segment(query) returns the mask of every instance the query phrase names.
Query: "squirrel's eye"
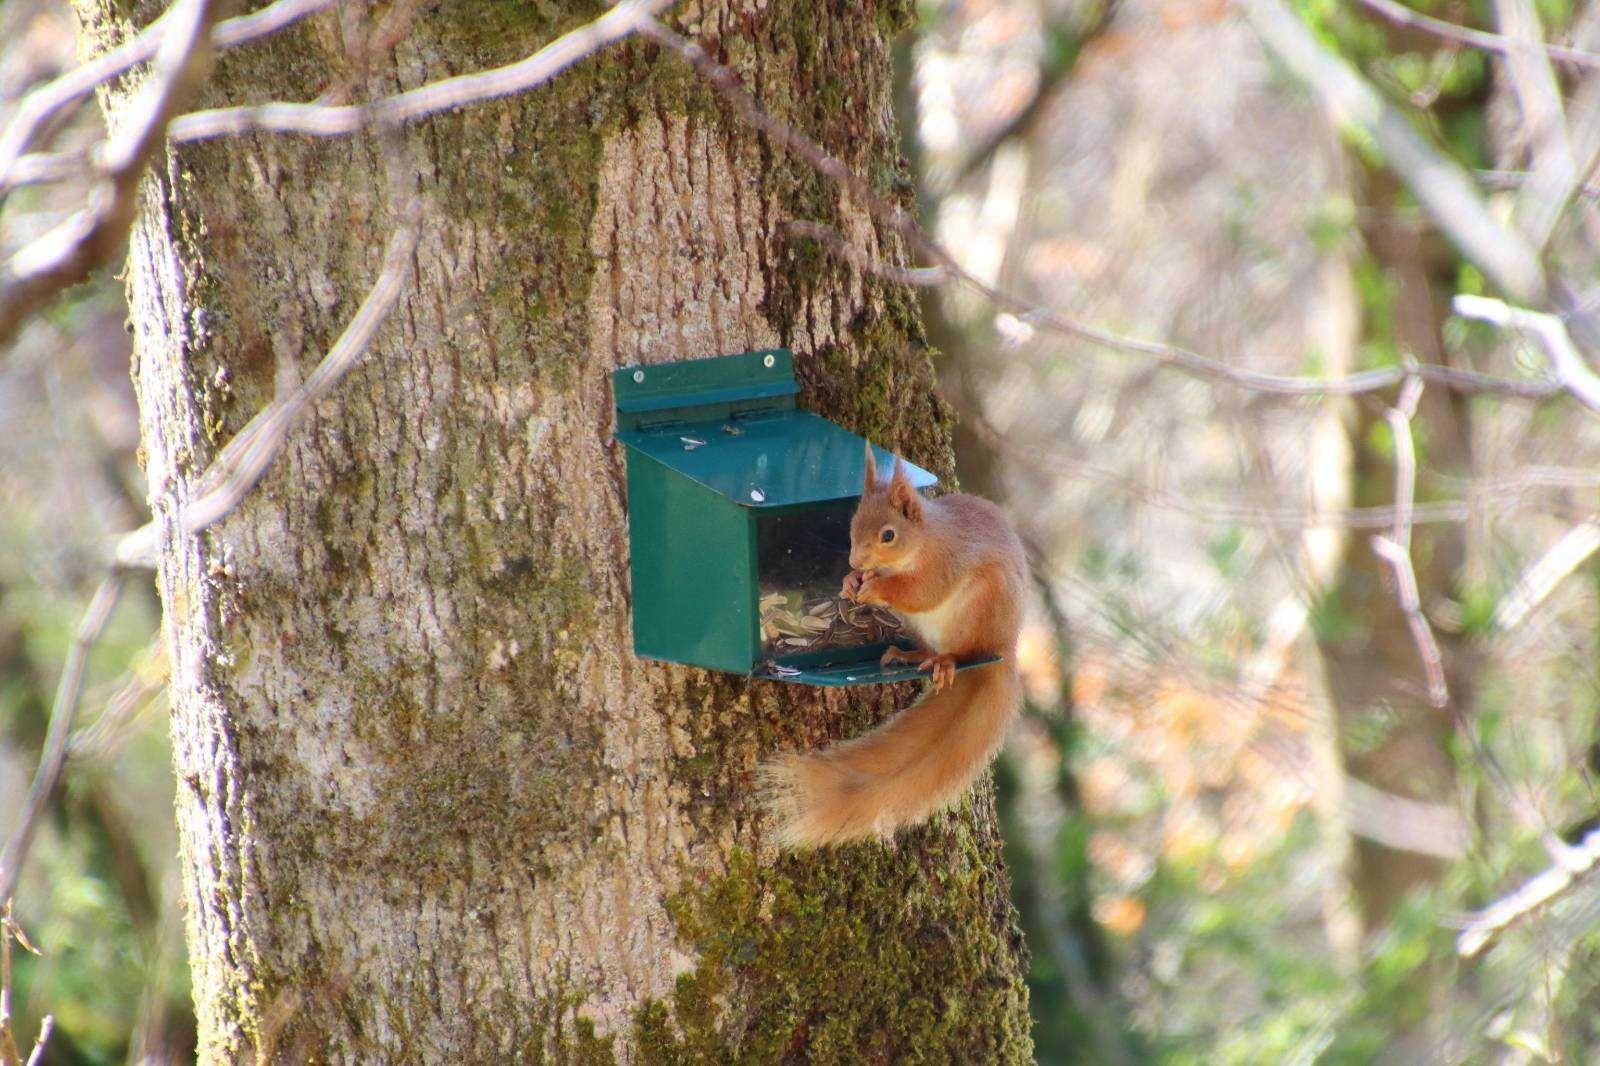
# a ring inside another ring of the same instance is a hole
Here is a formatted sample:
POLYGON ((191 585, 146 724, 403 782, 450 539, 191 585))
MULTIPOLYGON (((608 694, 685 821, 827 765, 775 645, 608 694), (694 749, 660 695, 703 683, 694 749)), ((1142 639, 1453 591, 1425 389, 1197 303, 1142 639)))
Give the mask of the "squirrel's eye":
POLYGON ((883 544, 892 543, 896 537, 896 531, 892 528, 884 528, 881 533, 881 540, 883 544))

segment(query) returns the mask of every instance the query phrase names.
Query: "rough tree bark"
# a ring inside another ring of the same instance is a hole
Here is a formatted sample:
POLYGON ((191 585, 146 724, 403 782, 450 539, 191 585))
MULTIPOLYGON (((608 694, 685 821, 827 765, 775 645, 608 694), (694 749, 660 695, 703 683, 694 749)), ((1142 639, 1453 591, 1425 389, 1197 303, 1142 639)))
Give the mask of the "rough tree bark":
MULTIPOLYGON (((173 669, 173 727, 190 946, 204 1060, 709 1060, 1021 1061, 1030 1050, 1019 944, 988 793, 900 840, 793 859, 775 856, 752 801, 752 769, 761 753, 856 732, 910 698, 909 690, 826 693, 638 661, 630 655, 623 459, 611 441, 610 367, 780 345, 794 348, 807 404, 947 475, 950 419, 937 401, 914 299, 784 235, 787 218, 829 221, 872 257, 900 256, 895 240, 803 164, 751 132, 677 60, 636 39, 568 72, 543 91, 420 123, 389 139, 238 138, 174 150, 148 186, 129 261, 137 369, 152 504, 164 531, 159 579, 173 669), (305 373, 340 330, 375 274, 396 198, 417 193, 427 207, 413 288, 360 368, 304 420, 268 476, 238 511, 197 539, 175 535, 174 520, 213 453, 268 399, 281 376, 305 373)), ((684 5, 673 20, 741 73, 768 109, 813 134, 887 195, 905 195, 890 113, 888 37, 912 18, 905 0, 708 2, 684 5)), ((373 96, 514 59, 604 10, 596 4, 487 0, 419 6, 391 48, 374 25, 407 18, 406 5, 351 8, 221 59, 207 103, 373 96)), ((79 0, 89 38, 100 46, 154 16, 150 3, 79 0)))

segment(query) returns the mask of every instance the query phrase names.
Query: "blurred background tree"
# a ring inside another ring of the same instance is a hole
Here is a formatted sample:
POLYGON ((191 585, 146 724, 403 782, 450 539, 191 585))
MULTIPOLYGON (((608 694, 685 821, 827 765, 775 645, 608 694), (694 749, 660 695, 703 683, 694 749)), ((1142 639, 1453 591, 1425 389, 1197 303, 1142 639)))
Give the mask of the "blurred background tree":
MULTIPOLYGON (((1441 701, 1374 535, 1391 535, 1408 451, 1394 430, 1398 389, 1339 398, 1267 395, 1064 335, 1040 317, 948 284, 923 291, 944 394, 957 412, 962 481, 1008 505, 1032 548, 1040 587, 1026 652, 1031 704, 998 770, 1009 865, 1031 952, 1036 1049, 1042 1062, 1589 1062, 1600 1054, 1600 887, 1584 878, 1465 959, 1456 938, 1479 911, 1572 854, 1596 818, 1599 422, 1563 391, 1534 400, 1427 385, 1408 424, 1415 455, 1414 564, 1421 613, 1440 649, 1441 701)), ((1274 5, 1213 0, 954 0, 926 4, 900 52, 900 125, 924 224, 970 274, 1027 301, 1133 338, 1169 342, 1260 374, 1333 377, 1424 362, 1537 384, 1549 371, 1541 344, 1455 315, 1455 295, 1510 295, 1559 314, 1584 354, 1600 351, 1595 165, 1600 112, 1600 6, 1547 0, 1298 0, 1291 14, 1430 146, 1469 176, 1483 207, 1543 268, 1539 291, 1508 292, 1480 249, 1463 253, 1455 224, 1357 115, 1336 120, 1300 66, 1268 49, 1274 5)), ((56 1013, 51 1061, 181 1060, 189 1039, 154 597, 132 596, 96 653, 81 725, 90 729, 17 895, 19 920, 45 954, 19 961, 20 1032, 56 1013)), ((55 675, 109 538, 145 520, 120 286, 107 270, 29 323, 0 364, 0 770, 0 829, 31 774, 55 675)), ((71 12, 46 0, 14 0, 0 9, 0 110, 73 60, 71 12)), ((70 208, 83 189, 68 183, 18 189, 0 205, 0 247, 13 247, 70 208)), ((68 147, 99 136, 88 107, 60 135, 68 147)))

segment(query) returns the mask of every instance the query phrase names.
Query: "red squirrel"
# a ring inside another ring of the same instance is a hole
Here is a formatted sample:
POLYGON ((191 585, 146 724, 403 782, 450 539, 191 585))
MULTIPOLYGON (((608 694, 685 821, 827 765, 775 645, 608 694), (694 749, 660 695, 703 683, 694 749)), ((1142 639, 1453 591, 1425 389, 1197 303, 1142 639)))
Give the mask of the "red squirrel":
POLYGON ((909 662, 930 673, 935 691, 869 733, 813 753, 782 755, 760 767, 768 809, 778 822, 778 837, 785 847, 802 848, 892 834, 922 821, 958 800, 995 754, 1020 703, 1021 688, 1015 660, 1027 574, 1023 545, 999 508, 985 499, 959 494, 924 500, 913 487, 899 459, 888 482, 879 482, 871 445, 867 445, 864 490, 852 520, 850 566, 840 594, 859 603, 889 607, 921 643, 917 651, 890 647, 881 663, 909 662), (955 672, 958 661, 992 655, 1003 657, 999 663, 955 672))

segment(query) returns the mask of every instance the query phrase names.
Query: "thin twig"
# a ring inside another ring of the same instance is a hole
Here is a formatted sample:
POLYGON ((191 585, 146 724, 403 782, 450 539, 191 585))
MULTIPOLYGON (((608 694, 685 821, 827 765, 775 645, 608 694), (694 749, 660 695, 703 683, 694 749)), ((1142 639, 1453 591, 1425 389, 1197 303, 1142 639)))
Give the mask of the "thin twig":
MULTIPOLYGON (((12 899, 6 898, 0 909, 0 1066, 21 1066, 22 1061, 15 1037, 12 1007, 12 961, 11 946, 13 940, 30 953, 39 954, 38 949, 31 943, 12 913, 12 899)), ((34 1066, 41 1059, 43 1049, 53 1029, 53 1016, 47 1015, 42 1019, 39 1033, 27 1062, 28 1066, 34 1066)))
MULTIPOLYGON (((1478 169, 1473 171, 1475 179, 1486 188, 1493 191, 1515 191, 1523 187, 1532 177, 1527 171, 1500 169, 1478 169)), ((1600 199, 1600 184, 1583 183, 1574 187, 1573 194, 1587 199, 1600 199)))
MULTIPOLYGON (((940 392, 984 444, 1008 461, 1054 477, 1089 482, 1102 494, 1119 493, 1137 503, 1211 523, 1246 524, 1285 531, 1312 529, 1376 530, 1392 527, 1397 513, 1394 505, 1331 507, 1269 507, 1227 500, 1211 501, 1130 479, 1126 471, 1094 464, 1081 457, 1060 455, 1054 450, 1033 446, 998 431, 979 408, 947 389, 940 392)), ((1547 467, 1530 467, 1511 477, 1467 481, 1462 487, 1463 499, 1416 502, 1410 517, 1413 525, 1463 523, 1484 515, 1503 514, 1527 505, 1521 499, 1539 488, 1566 489, 1600 487, 1600 472, 1547 467)))
POLYGON ((80 176, 88 169, 96 165, 94 159, 97 153, 89 145, 81 148, 52 152, 34 152, 19 158, 0 182, 0 195, 5 195, 23 186, 63 181, 80 176))
POLYGON ((64 288, 79 281, 123 247, 135 213, 138 187, 150 158, 161 148, 170 117, 196 92, 210 63, 209 31, 214 12, 210 0, 177 0, 167 17, 172 21, 163 35, 148 84, 126 110, 124 122, 107 138, 104 148, 104 181, 91 195, 89 205, 15 252, 7 262, 0 262, 0 344, 7 342, 27 316, 64 288))
POLYGON ((163 663, 160 670, 145 669, 133 671, 127 681, 106 702, 99 715, 91 722, 73 732, 68 739, 68 760, 95 759, 104 760, 119 750, 133 731, 130 727, 144 710, 157 702, 156 698, 165 692, 169 678, 163 663))
POLYGON ((170 135, 173 143, 185 143, 222 136, 255 132, 299 134, 313 136, 345 136, 370 128, 383 130, 443 112, 520 93, 543 84, 568 67, 608 45, 631 35, 674 0, 625 0, 599 18, 564 35, 520 61, 498 68, 452 77, 365 104, 349 105, 279 102, 206 110, 182 116, 172 123, 170 135))
MULTIPOLYGON (((1393 24, 1422 31, 1463 46, 1499 55, 1506 55, 1513 45, 1511 41, 1497 34, 1444 21, 1412 10, 1393 0, 1358 0, 1362 5, 1393 24)), ((1546 43, 1542 47, 1550 59, 1564 64, 1592 69, 1600 69, 1600 55, 1561 45, 1546 43)))
MULTIPOLYGON (((362 355, 407 286, 418 234, 421 203, 412 201, 386 252, 384 268, 346 329, 314 371, 289 396, 269 403, 220 453, 200 482, 209 487, 184 512, 183 529, 192 535, 228 514, 247 494, 280 451, 290 428, 306 408, 327 394, 362 355)), ((17 827, 0 858, 0 898, 8 898, 14 889, 40 817, 60 778, 69 750, 70 728, 79 702, 88 654, 98 640, 131 570, 125 562, 144 564, 156 540, 153 523, 121 538, 114 562, 84 616, 62 672, 40 764, 17 827)))
MULTIPOLYGON (((1224 382, 1267 395, 1304 396, 1351 395, 1390 389, 1411 375, 1460 392, 1484 392, 1530 399, 1543 399, 1561 392, 1559 383, 1507 379, 1430 363, 1406 370, 1396 367, 1375 369, 1339 378, 1315 378, 1265 374, 1239 367, 1169 344, 1128 338, 1094 327, 991 286, 964 269, 952 254, 926 234, 908 212, 878 196, 865 181, 815 141, 767 113, 746 90, 735 73, 713 60, 700 46, 652 19, 645 22, 640 31, 685 59, 751 124, 845 189, 851 197, 935 266, 923 270, 944 272, 944 280, 957 280, 979 293, 997 307, 1043 329, 1122 352, 1150 357, 1195 375, 1224 382)), ((883 266, 873 268, 919 284, 935 283, 936 273, 904 274, 904 268, 883 266)), ((812 237, 827 229, 814 222, 798 221, 789 224, 812 237)), ((826 239, 834 249, 846 244, 841 236, 826 239)), ((851 259, 858 264, 872 264, 863 253, 851 259)))
POLYGON ((80 698, 89 653, 99 638, 122 592, 127 573, 115 569, 100 584, 81 620, 62 671, 51 712, 43 752, 20 816, 0 857, 0 899, 8 899, 14 894, 21 868, 26 859, 40 817, 54 792, 66 760, 71 726, 80 698))
POLYGON ((1452 305, 1456 313, 1464 317, 1486 321, 1504 328, 1513 328, 1533 334, 1540 342, 1549 357, 1554 374, 1563 387, 1590 409, 1600 413, 1600 378, 1587 364, 1571 339, 1565 324, 1559 317, 1512 306, 1501 300, 1461 293, 1453 298, 1452 305))
POLYGON ((41 1020, 39 1033, 33 1048, 26 1062, 26 1066, 41 1066, 45 1047, 53 1031, 54 1019, 52 1015, 45 1015, 41 1020))
MULTIPOLYGON (((195 112, 170 121, 179 88, 197 80, 201 62, 208 53, 205 27, 179 15, 186 11, 209 11, 209 0, 180 0, 164 18, 174 20, 161 34, 153 85, 162 106, 151 107, 146 121, 131 119, 126 128, 136 132, 137 152, 126 151, 117 137, 107 141, 99 167, 106 174, 105 186, 95 204, 17 252, 8 265, 0 265, 0 342, 7 340, 29 313, 62 288, 78 280, 120 248, 132 221, 136 188, 147 161, 165 134, 168 142, 179 143, 253 131, 288 132, 328 136, 349 135, 367 128, 385 129, 462 106, 516 94, 541 85, 572 64, 635 32, 643 21, 669 6, 672 0, 625 0, 601 17, 566 34, 515 64, 446 79, 364 105, 278 103, 195 112), (181 68, 165 61, 185 46, 181 68)), ((250 34, 268 32, 263 20, 242 28, 250 34)), ((118 58, 119 62, 138 55, 136 49, 118 58)))
POLYGON ((1375 535, 1371 541, 1374 552, 1393 568, 1397 598, 1424 666, 1429 704, 1437 708, 1447 707, 1449 697, 1440 649, 1421 607, 1419 588, 1410 554, 1412 530, 1412 512, 1415 505, 1416 464, 1411 422, 1415 415, 1423 387, 1422 380, 1413 377, 1406 381, 1394 406, 1387 409, 1385 415, 1393 440, 1396 473, 1394 522, 1389 535, 1375 535))
POLYGON ((848 242, 840 232, 832 227, 811 221, 795 220, 787 223, 785 228, 793 235, 808 238, 826 246, 835 255, 854 265, 864 273, 870 273, 894 282, 915 287, 932 287, 945 284, 952 280, 952 274, 946 266, 916 267, 903 267, 882 263, 848 242))
POLYGON ((1577 885, 1600 864, 1600 828, 1587 833, 1576 846, 1564 846, 1552 866, 1527 882, 1520 888, 1478 912, 1456 938, 1456 949, 1459 956, 1469 958, 1476 956, 1504 931, 1554 901, 1577 885))
POLYGON ((1600 521, 1590 519, 1576 525, 1521 575, 1511 590, 1498 604, 1493 619, 1494 629, 1503 632, 1515 628, 1568 576, 1600 549, 1600 521))
POLYGON ((1107 332, 991 286, 961 268, 950 253, 917 230, 918 239, 941 264, 933 267, 903 268, 884 263, 849 245, 845 237, 834 228, 812 221, 792 221, 785 226, 790 233, 816 240, 863 271, 912 286, 932 287, 955 281, 969 286, 1023 322, 1058 335, 1087 341, 1106 349, 1145 356, 1199 378, 1221 382, 1263 395, 1293 398, 1357 395, 1389 390, 1411 376, 1460 393, 1498 395, 1521 400, 1544 400, 1563 393, 1562 382, 1552 379, 1519 380, 1433 363, 1379 368, 1340 377, 1326 378, 1261 373, 1167 343, 1138 340, 1107 332))
MULTIPOLYGON (((176 8, 176 4, 134 38, 30 91, 19 103, 0 137, 0 195, 31 180, 50 180, 34 174, 24 160, 33 159, 32 169, 40 166, 39 157, 24 155, 54 116, 88 97, 96 88, 156 56, 176 8)), ((221 51, 274 33, 299 20, 331 6, 334 0, 277 0, 261 10, 217 23, 209 35, 212 47, 221 51)))
POLYGON ((1533 250, 1544 248, 1580 177, 1557 77, 1543 49, 1542 30, 1532 0, 1493 0, 1498 24, 1509 46, 1504 55, 1505 71, 1520 112, 1519 135, 1527 143, 1530 179, 1520 191, 1513 218, 1517 228, 1533 250))
MULTIPOLYGON (((280 452, 294 423, 308 407, 326 395, 366 352, 377 332, 404 293, 410 281, 412 261, 419 235, 421 201, 409 203, 385 253, 384 266, 346 328, 311 374, 294 391, 267 404, 223 447, 197 482, 200 494, 184 508, 181 528, 184 535, 194 535, 225 517, 244 499, 280 452)), ((115 551, 116 564, 123 569, 154 567, 159 543, 159 528, 154 520, 119 538, 115 551)))

